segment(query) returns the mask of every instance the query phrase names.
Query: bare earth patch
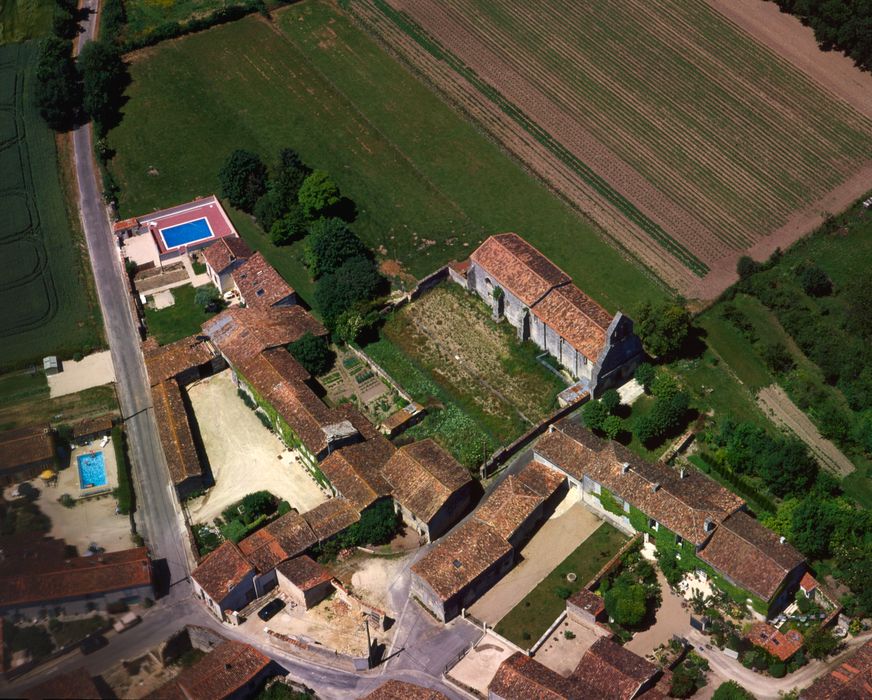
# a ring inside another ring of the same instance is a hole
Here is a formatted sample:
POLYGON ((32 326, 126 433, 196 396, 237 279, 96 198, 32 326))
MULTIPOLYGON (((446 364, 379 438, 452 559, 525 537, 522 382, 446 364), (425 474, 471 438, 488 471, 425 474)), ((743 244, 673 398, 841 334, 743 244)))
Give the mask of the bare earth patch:
POLYGON ((803 411, 795 405, 780 386, 770 385, 759 392, 757 398, 758 405, 778 425, 786 427, 794 433, 808 446, 821 466, 841 476, 846 476, 855 470, 853 463, 830 441, 822 437, 817 428, 803 411))

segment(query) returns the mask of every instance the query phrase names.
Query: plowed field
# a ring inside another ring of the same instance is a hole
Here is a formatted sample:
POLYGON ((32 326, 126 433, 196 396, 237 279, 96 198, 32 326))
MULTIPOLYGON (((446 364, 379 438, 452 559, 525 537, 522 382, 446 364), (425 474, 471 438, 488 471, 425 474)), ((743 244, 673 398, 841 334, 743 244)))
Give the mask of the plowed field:
POLYGON ((844 206, 864 192, 872 176, 872 121, 832 96, 795 68, 758 43, 701 0, 568 0, 561 2, 518 0, 357 0, 350 5, 357 17, 537 174, 606 228, 613 237, 685 294, 710 299, 734 279, 735 260, 747 250, 759 256, 794 240, 812 228, 821 210, 844 206))

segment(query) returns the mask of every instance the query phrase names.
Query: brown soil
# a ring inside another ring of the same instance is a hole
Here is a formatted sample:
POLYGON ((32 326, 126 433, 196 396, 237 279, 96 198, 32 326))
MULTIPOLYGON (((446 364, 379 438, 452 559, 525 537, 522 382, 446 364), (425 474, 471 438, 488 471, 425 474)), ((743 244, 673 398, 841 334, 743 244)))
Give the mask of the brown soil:
POLYGON ((849 104, 866 116, 872 118, 872 73, 864 72, 855 67, 851 59, 836 51, 822 51, 815 40, 813 30, 805 26, 796 18, 780 11, 775 3, 762 0, 706 0, 707 3, 758 41, 786 59, 826 90, 849 104))
POLYGON ((775 423, 786 427, 794 433, 807 445, 821 466, 841 476, 846 476, 855 470, 854 464, 831 442, 822 437, 810 419, 792 402, 783 389, 776 385, 772 385, 761 390, 757 398, 758 405, 775 423))

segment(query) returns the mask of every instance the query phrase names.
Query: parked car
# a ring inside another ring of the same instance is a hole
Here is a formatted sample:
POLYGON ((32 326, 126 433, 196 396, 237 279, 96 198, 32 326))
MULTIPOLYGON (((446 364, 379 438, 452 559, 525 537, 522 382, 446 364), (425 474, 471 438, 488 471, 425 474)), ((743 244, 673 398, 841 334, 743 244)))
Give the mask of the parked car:
POLYGON ((128 612, 115 621, 113 627, 117 633, 121 633, 139 623, 141 620, 138 615, 132 612, 128 612))
POLYGON ((262 621, 267 621, 285 607, 285 602, 279 599, 274 599, 269 603, 258 611, 257 615, 262 621))
POLYGON ((108 644, 108 640, 102 635, 96 634, 98 635, 92 635, 84 639, 81 643, 80 648, 83 655, 88 655, 97 651, 108 644))

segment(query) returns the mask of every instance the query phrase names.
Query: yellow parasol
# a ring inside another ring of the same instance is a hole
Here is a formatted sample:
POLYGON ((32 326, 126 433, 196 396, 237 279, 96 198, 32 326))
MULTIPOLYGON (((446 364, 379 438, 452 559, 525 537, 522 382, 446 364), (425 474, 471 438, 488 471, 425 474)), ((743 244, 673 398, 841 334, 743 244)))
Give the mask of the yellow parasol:
POLYGON ((50 469, 46 469, 40 474, 40 478, 47 481, 55 477, 56 473, 50 469))

